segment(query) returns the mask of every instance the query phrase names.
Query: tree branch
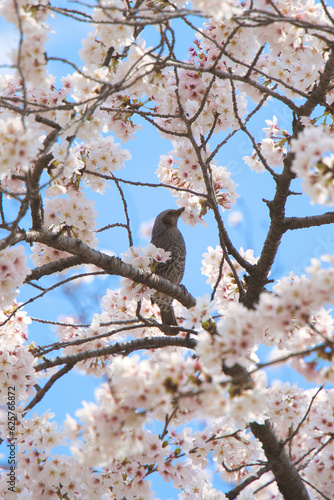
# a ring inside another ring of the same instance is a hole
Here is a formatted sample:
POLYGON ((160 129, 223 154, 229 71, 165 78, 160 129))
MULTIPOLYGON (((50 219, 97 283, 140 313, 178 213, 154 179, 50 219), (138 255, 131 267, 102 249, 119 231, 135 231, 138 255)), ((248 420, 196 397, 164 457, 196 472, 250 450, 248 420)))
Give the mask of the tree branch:
POLYGON ((51 275, 55 273, 61 272, 72 267, 82 264, 80 256, 72 255, 72 256, 48 263, 34 269, 31 272, 27 277, 25 281, 27 283, 32 282, 30 281, 38 280, 44 276, 51 275))
MULTIPOLYGON (((93 249, 78 239, 68 237, 48 231, 32 231, 25 232, 24 240, 29 243, 40 242, 54 249, 65 251, 79 258, 81 263, 92 264, 102 269, 111 275, 117 275, 128 278, 137 283, 141 283, 174 298, 187 308, 193 307, 196 303, 196 299, 182 287, 174 284, 165 279, 150 272, 137 268, 125 263, 119 257, 112 257, 93 249)), ((19 240, 23 239, 21 234, 19 240)))
POLYGON ((255 422, 250 423, 251 430, 256 438, 262 443, 262 447, 267 458, 269 467, 273 474, 280 492, 285 500, 309 500, 309 496, 304 484, 288 454, 285 450, 282 442, 277 437, 269 420, 267 420, 263 426, 255 422))
POLYGON ((186 337, 169 337, 157 337, 137 339, 122 343, 116 343, 112 345, 93 350, 80 352, 70 355, 59 357, 52 359, 45 359, 35 365, 35 370, 38 371, 44 370, 48 368, 64 364, 68 365, 71 364, 73 365, 81 361, 92 358, 106 356, 114 354, 128 355, 131 352, 144 349, 154 349, 169 346, 175 346, 184 347, 190 349, 194 349, 196 345, 197 341, 186 337))
POLYGON ((42 228, 43 224, 43 205, 40 193, 40 187, 39 182, 44 169, 49 165, 53 158, 53 153, 46 153, 50 147, 57 139, 59 132, 59 128, 54 128, 43 141, 44 151, 37 160, 31 172, 29 173, 27 187, 30 199, 30 206, 32 221, 32 227, 37 230, 42 228))
POLYGON ((260 257, 254 269, 247 282, 247 288, 244 301, 245 306, 252 308, 258 301, 261 293, 264 287, 267 282, 267 278, 275 258, 284 232, 283 225, 286 201, 290 191, 290 183, 294 176, 291 170, 291 166, 293 155, 289 152, 287 156, 284 160, 284 169, 282 174, 276 178, 276 191, 273 201, 267 202, 270 212, 270 217, 271 221, 268 233, 262 249, 260 257))
POLYGON ((233 500, 238 497, 242 490, 244 489, 252 483, 260 478, 263 474, 267 473, 270 469, 266 466, 264 467, 263 467, 254 474, 250 476, 249 476, 243 481, 228 492, 224 495, 230 500, 233 500))
POLYGON ((38 404, 47 392, 57 380, 67 373, 73 368, 74 364, 67 363, 64 367, 60 369, 54 374, 51 377, 46 383, 43 388, 38 391, 36 395, 25 408, 23 412, 24 414, 34 407, 37 403, 38 404))
POLYGON ((334 212, 329 212, 320 215, 301 217, 293 217, 285 218, 283 222, 283 231, 292 230, 317 226, 321 226, 326 224, 330 224, 334 223, 334 212))
POLYGON ((252 87, 256 89, 265 95, 270 96, 282 102, 286 105, 293 111, 298 112, 299 108, 293 101, 285 96, 280 94, 269 87, 263 85, 252 79, 251 79, 244 75, 233 74, 229 73, 219 70, 211 68, 199 67, 189 64, 177 61, 167 62, 166 66, 171 66, 181 68, 192 71, 199 71, 205 73, 209 73, 214 75, 223 80, 232 80, 237 81, 248 84, 252 87))

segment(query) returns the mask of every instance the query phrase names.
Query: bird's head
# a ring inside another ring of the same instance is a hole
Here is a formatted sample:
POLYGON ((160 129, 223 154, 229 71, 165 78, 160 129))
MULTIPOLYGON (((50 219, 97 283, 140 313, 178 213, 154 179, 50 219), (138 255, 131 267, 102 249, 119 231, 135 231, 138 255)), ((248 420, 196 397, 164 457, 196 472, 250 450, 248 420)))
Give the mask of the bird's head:
POLYGON ((173 209, 167 210, 158 215, 157 219, 158 218, 160 217, 160 219, 163 223, 167 225, 167 226, 176 227, 178 219, 185 209, 182 206, 182 208, 175 210, 173 209))
POLYGON ((176 210, 172 209, 166 210, 162 212, 156 217, 153 228, 152 233, 152 237, 156 236, 156 235, 160 234, 168 229, 176 227, 178 219, 185 209, 184 207, 176 210))

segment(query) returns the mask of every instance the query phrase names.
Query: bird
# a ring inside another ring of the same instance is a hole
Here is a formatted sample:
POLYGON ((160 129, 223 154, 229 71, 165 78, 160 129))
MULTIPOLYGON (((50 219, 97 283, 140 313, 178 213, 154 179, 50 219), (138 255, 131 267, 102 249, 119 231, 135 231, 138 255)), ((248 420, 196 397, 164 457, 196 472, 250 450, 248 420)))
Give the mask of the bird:
MULTIPOLYGON (((152 233, 151 243, 157 247, 165 250, 171 252, 170 258, 164 263, 158 263, 154 270, 155 274, 167 279, 174 284, 179 285, 183 277, 184 273, 186 254, 186 249, 183 237, 177 226, 178 219, 185 209, 181 208, 176 210, 172 209, 166 210, 160 213, 156 218, 153 226, 152 233)), ((174 299, 160 292, 156 292, 152 298, 152 302, 157 304, 160 309, 162 323, 171 326, 178 326, 172 304, 174 299)), ((164 333, 168 335, 175 335, 178 333, 171 329, 165 328, 164 333)))

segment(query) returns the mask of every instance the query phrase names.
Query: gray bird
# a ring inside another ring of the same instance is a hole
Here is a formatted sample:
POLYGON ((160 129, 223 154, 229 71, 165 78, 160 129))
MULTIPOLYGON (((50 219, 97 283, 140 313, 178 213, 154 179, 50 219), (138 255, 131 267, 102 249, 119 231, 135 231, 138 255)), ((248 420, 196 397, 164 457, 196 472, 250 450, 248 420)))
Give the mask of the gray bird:
MULTIPOLYGON (((153 226, 151 243, 158 247, 171 252, 169 260, 165 263, 158 263, 155 269, 155 274, 167 279, 173 283, 178 285, 181 281, 184 273, 186 252, 185 243, 181 233, 177 227, 177 223, 178 219, 184 210, 184 207, 177 210, 170 209, 164 211, 157 216, 153 226)), ((175 316, 172 304, 173 300, 172 298, 160 292, 156 292, 153 297, 153 301, 159 306, 161 314, 162 323, 168 325, 177 326, 177 322, 175 316)), ((168 335, 175 335, 176 333, 167 328, 164 332, 168 335)))

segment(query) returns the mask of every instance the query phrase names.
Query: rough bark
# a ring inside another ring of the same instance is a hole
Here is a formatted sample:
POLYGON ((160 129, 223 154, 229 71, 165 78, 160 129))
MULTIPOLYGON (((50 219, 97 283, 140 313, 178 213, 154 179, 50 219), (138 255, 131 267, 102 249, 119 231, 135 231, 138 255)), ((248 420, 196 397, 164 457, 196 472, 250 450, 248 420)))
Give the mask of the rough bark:
POLYGON ((280 492, 285 500, 309 500, 309 496, 304 484, 282 443, 277 437, 270 422, 266 420, 265 424, 261 425, 255 422, 251 423, 250 427, 255 437, 261 441, 264 452, 268 461, 268 465, 274 476, 280 492))
POLYGON ((158 291, 162 292, 174 298, 187 308, 193 307, 196 303, 195 298, 182 287, 174 284, 163 278, 148 271, 144 271, 129 264, 125 263, 118 257, 112 257, 93 249, 78 239, 72 238, 47 231, 36 231, 32 230, 25 233, 20 239, 31 243, 38 242, 59 250, 67 252, 78 257, 78 261, 73 259, 74 264, 92 264, 102 269, 111 275, 116 275, 128 278, 137 283, 143 284, 158 291))

